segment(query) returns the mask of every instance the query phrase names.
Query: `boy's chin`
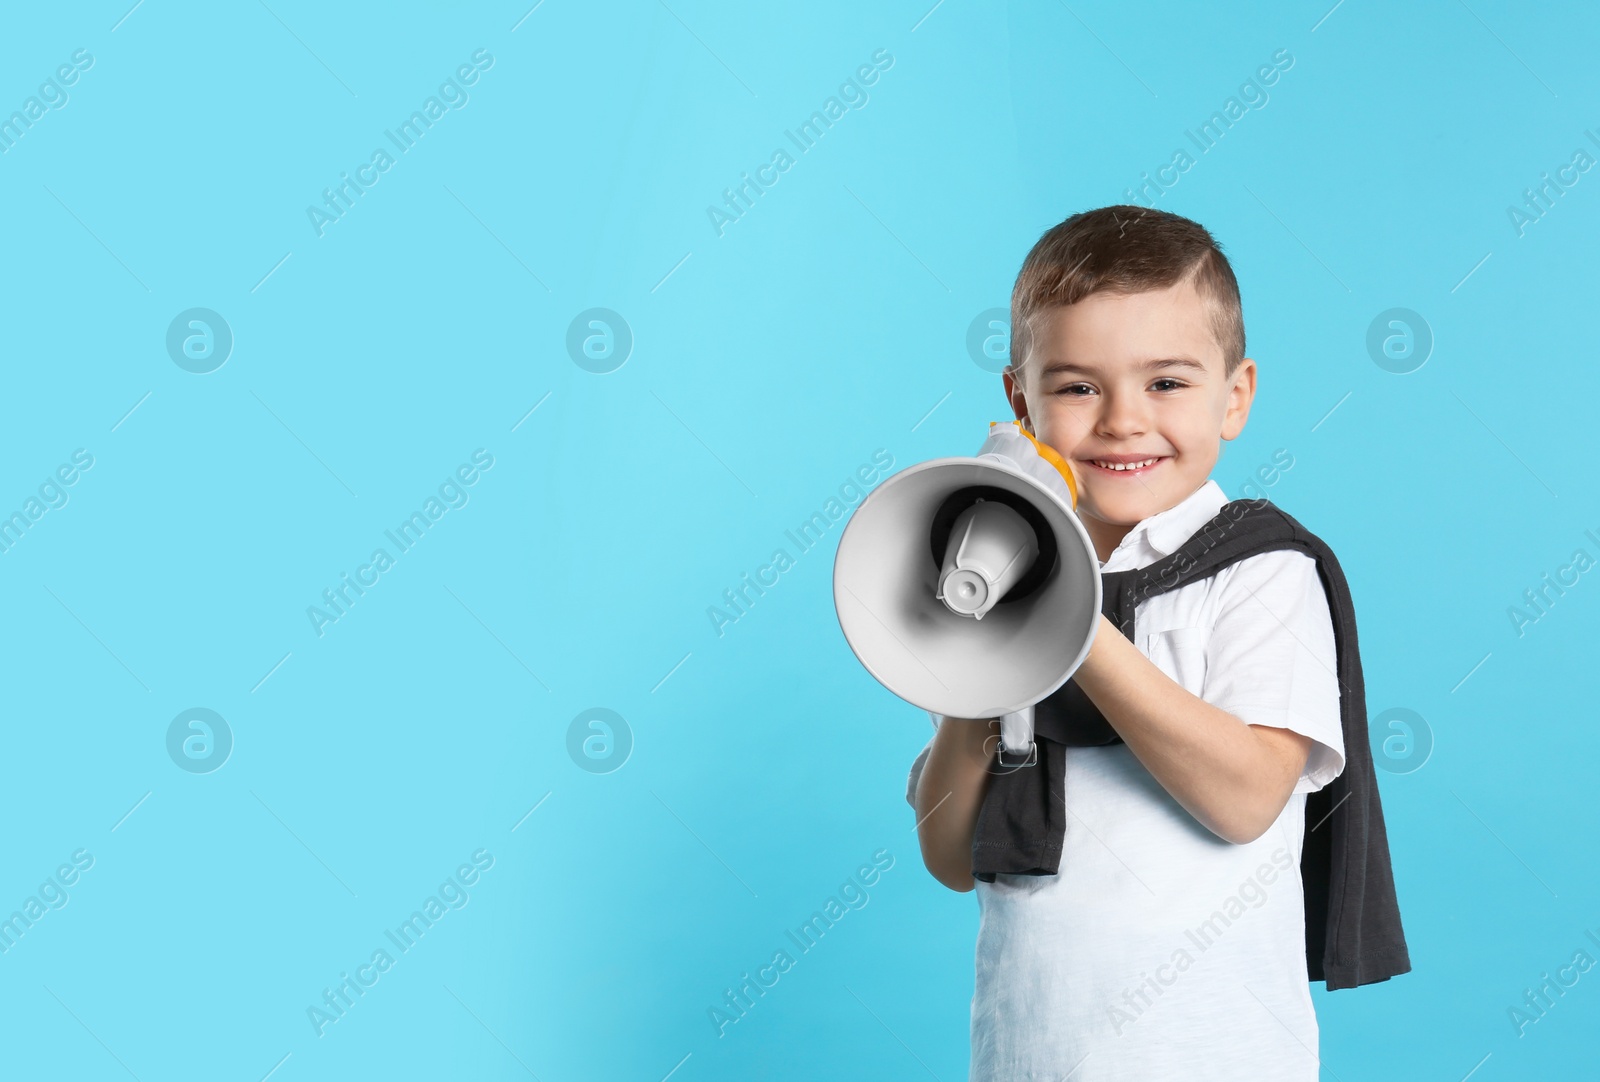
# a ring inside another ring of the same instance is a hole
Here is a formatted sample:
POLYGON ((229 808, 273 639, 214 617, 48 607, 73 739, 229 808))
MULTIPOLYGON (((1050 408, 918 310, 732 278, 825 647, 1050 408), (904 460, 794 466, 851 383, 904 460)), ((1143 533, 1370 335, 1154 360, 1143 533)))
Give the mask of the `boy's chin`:
POLYGON ((1162 487, 1130 485, 1123 491, 1090 491, 1081 494, 1083 503, 1087 504, 1090 510, 1106 520, 1119 525, 1133 525, 1159 508, 1164 502, 1165 491, 1162 487))
POLYGON ((1138 493, 1117 494, 1105 499, 1090 498, 1079 501, 1080 514, 1094 518, 1110 526, 1121 528, 1131 528, 1147 518, 1172 505, 1170 501, 1163 501, 1160 492, 1142 492, 1138 493))

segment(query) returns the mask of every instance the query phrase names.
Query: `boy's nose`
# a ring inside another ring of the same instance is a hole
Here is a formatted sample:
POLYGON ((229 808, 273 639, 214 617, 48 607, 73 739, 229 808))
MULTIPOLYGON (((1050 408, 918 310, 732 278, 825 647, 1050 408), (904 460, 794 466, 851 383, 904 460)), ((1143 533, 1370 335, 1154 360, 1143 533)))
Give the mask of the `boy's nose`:
POLYGON ((1123 440, 1143 434, 1148 424, 1148 414, 1140 396, 1106 394, 1102 400, 1102 406, 1095 428, 1096 433, 1109 442, 1123 440))

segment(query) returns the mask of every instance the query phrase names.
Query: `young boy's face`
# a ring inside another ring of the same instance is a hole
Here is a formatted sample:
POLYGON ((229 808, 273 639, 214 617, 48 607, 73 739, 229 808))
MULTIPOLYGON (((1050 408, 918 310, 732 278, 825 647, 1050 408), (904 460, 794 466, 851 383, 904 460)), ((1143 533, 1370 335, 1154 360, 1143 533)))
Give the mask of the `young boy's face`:
POLYGON ((1205 304, 1190 283, 1179 283, 1166 289, 1129 294, 1097 293, 1075 304, 1036 314, 1033 347, 1025 359, 1020 379, 1008 368, 1003 381, 1016 417, 1069 462, 1079 483, 1078 512, 1103 561, 1138 521, 1178 504, 1205 483, 1220 454, 1220 440, 1235 438, 1244 427, 1255 388, 1255 364, 1247 357, 1228 378, 1220 345, 1213 336, 1205 304), (1112 465, 1146 463, 1118 470, 1112 465))

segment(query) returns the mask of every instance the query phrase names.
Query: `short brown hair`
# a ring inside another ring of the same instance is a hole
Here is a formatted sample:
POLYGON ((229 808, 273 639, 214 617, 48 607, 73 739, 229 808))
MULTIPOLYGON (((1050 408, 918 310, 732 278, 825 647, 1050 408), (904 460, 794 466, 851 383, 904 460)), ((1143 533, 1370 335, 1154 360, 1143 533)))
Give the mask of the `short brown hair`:
POLYGON ((1032 319, 1042 311, 1069 305, 1098 292, 1134 293, 1168 288, 1181 280, 1191 282, 1209 310, 1212 333, 1223 353, 1226 377, 1231 377, 1245 356, 1245 335, 1240 296, 1235 276, 1219 245, 1205 228, 1192 220, 1167 212, 1138 206, 1115 205, 1077 213, 1044 233, 1025 258, 1014 287, 1011 305, 1011 366, 1019 375, 1034 339, 1032 319))

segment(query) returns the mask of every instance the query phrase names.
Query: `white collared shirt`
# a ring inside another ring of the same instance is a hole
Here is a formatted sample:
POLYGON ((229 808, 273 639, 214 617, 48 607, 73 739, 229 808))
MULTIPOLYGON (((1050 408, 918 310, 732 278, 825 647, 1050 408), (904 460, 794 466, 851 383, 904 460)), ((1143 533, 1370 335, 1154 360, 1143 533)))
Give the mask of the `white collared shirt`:
MULTIPOLYGON (((1306 793, 1322 788, 1343 770, 1344 760, 1333 623, 1314 559, 1298 550, 1275 550, 1243 559, 1212 576, 1137 602, 1134 644, 1184 689, 1250 724, 1286 728, 1313 738, 1307 764, 1280 816, 1258 840, 1241 845, 1224 841, 1186 812, 1124 744, 1066 748, 1064 796, 1069 814, 1058 876, 997 875, 994 883, 976 883, 981 919, 977 942, 969 1082, 1072 1078, 1071 1082, 1165 1079, 1318 1079, 1318 1033, 1305 962, 1304 901, 1299 871, 1306 793)), ((1229 501, 1210 479, 1183 501, 1136 524, 1100 568, 1105 573, 1145 567, 1176 550, 1229 501)), ((911 805, 932 739, 912 764, 906 796, 911 805)))

